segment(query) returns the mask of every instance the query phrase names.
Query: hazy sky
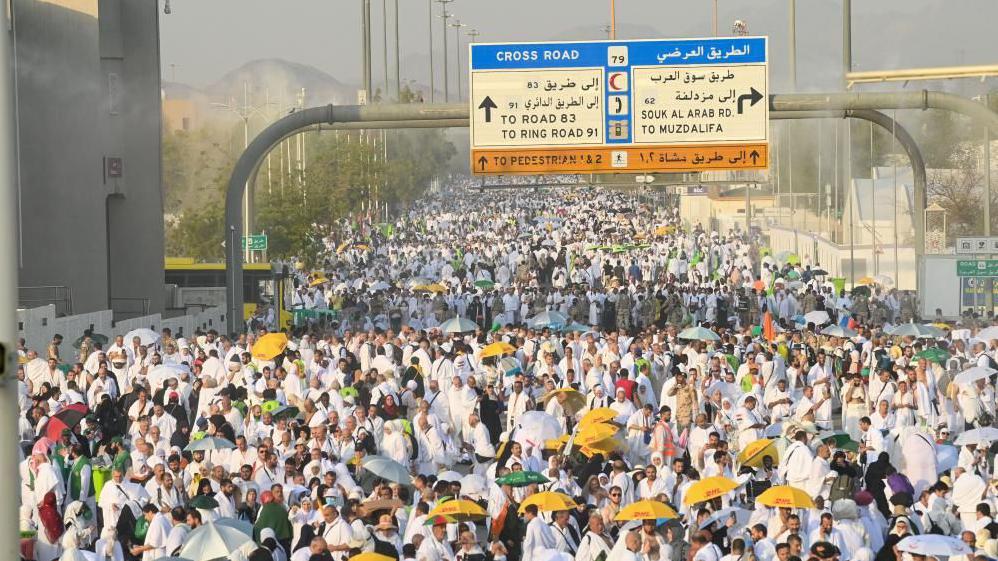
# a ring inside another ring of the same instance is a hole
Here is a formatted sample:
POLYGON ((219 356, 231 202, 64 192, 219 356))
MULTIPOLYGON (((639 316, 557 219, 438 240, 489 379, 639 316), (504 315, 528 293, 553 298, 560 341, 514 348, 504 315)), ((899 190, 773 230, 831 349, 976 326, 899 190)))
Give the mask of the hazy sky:
MULTIPOLYGON (((315 66, 348 83, 360 82, 360 0, 171 0, 172 14, 161 16, 162 65, 164 77, 201 87, 251 59, 280 58, 315 66)), ((853 50, 856 70, 998 63, 997 0, 853 0, 853 50)), ((491 42, 603 38, 600 27, 609 22, 608 0, 456 0, 447 7, 458 19, 481 32, 479 40, 491 42)), ((836 0, 799 0, 797 11, 799 81, 803 88, 825 88, 838 83, 841 70, 841 2, 836 0)), ((683 37, 711 34, 711 0, 617 0, 618 38, 683 37)), ((735 18, 747 21, 751 35, 769 35, 772 91, 786 91, 788 0, 718 0, 720 34, 728 34, 735 18)), ((427 83, 428 0, 399 0, 402 76, 427 83)), ((374 77, 382 76, 382 0, 371 0, 374 26, 374 77)), ((440 18, 434 17, 434 36, 439 77, 440 18)), ((453 65, 453 29, 448 29, 449 51, 453 65)), ((440 4, 433 3, 434 16, 440 14, 440 4)))

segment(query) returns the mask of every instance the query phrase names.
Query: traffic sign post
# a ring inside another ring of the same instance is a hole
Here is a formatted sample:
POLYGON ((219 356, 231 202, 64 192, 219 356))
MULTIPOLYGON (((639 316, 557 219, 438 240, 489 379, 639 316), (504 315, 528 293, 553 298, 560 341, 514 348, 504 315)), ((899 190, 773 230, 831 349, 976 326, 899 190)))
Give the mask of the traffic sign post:
POLYGON ((998 254, 998 237, 960 237, 956 239, 955 253, 960 254, 990 254, 988 255, 998 254))
POLYGON ((255 251, 264 251, 268 249, 268 238, 266 234, 260 234, 256 235, 245 236, 241 237, 243 246, 246 250, 255 251))
POLYGON ((764 169, 769 165, 767 37, 738 37, 701 39, 546 43, 478 44, 469 45, 471 169, 474 174, 586 173, 597 172, 681 172, 715 170, 764 169))
POLYGON ((998 260, 959 260, 956 263, 957 277, 998 277, 998 260))

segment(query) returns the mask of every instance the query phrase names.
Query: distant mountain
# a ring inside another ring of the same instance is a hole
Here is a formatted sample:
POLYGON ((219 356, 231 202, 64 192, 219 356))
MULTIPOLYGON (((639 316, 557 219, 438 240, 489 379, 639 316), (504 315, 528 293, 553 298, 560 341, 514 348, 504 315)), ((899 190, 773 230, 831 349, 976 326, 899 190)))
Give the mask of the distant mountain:
POLYGON ((243 100, 245 83, 251 98, 250 105, 262 104, 268 97, 271 102, 280 103, 285 106, 290 106, 296 103, 299 94, 304 87, 305 106, 312 106, 330 103, 347 104, 356 103, 356 87, 344 84, 332 76, 314 67, 281 59, 263 59, 249 62, 227 73, 214 83, 206 87, 203 93, 214 101, 223 102, 234 99, 240 104, 243 100))
POLYGON ((208 114, 212 103, 233 103, 238 106, 244 104, 244 90, 249 106, 261 106, 269 101, 276 112, 280 112, 297 104, 299 96, 304 88, 304 103, 305 107, 327 104, 355 104, 357 99, 356 86, 344 84, 332 76, 314 67, 281 59, 263 59, 251 61, 223 75, 219 80, 201 89, 181 83, 164 81, 162 85, 163 96, 167 99, 187 99, 193 101, 208 114))

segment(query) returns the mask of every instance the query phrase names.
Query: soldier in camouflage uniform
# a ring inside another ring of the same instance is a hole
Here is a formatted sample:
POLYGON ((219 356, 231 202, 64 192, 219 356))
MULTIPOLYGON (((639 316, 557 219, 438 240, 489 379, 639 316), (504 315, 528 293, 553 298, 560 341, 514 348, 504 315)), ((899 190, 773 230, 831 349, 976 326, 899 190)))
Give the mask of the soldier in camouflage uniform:
POLYGON ((616 325, 617 329, 626 332, 630 330, 631 320, 630 316, 631 312, 631 300, 628 292, 625 288, 619 289, 616 305, 616 325))

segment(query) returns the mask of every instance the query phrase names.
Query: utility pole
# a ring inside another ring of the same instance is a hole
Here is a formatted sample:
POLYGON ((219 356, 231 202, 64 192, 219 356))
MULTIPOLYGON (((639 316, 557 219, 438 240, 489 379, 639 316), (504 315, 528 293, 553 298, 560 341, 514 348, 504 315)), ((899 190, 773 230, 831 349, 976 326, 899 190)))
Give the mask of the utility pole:
POLYGON ((449 25, 455 29, 455 49, 456 71, 457 93, 457 101, 461 101, 462 96, 461 77, 461 59, 460 52, 461 48, 460 35, 460 30, 462 27, 466 27, 466 24, 461 23, 458 19, 449 25))
POLYGON ((713 0, 712 15, 712 35, 717 38, 718 35, 718 0, 713 0))
POLYGON ((434 0, 427 0, 428 4, 428 13, 429 21, 428 25, 429 45, 429 86, 430 92, 429 101, 434 103, 435 93, 434 94, 435 87, 434 66, 433 59, 434 61, 433 51, 434 47, 432 30, 433 26, 433 11, 432 6, 434 0))
POLYGON ((400 67, 399 20, 399 4, 398 0, 394 0, 394 11, 395 47, 395 67, 396 89, 396 99, 401 102, 401 90, 400 67))
POLYGON ((613 29, 610 25, 605 25, 601 27, 601 31, 605 33, 608 40, 611 38, 611 33, 613 29))
POLYGON ((384 103, 390 101, 389 72, 388 38, 388 0, 382 0, 383 10, 383 55, 384 77, 384 91, 382 99, 384 103))
MULTIPOLYGON (((6 352, 0 353, 0 372, 0 410, 7 419, 4 426, 12 428, 0 432, 0 449, 7 463, 6 476, 0 479, 0 493, 7 498, 1 518, 6 521, 0 526, 0 543, 4 544, 0 558, 15 559, 19 557, 19 501, 13 499, 20 496, 18 471, 19 441, 15 427, 18 408, 17 395, 18 381, 15 374, 17 353, 15 324, 17 304, 17 274, 18 270, 16 230, 10 229, 16 233, 0 236, 0 318, 0 343, 6 352)), ((14 73, 12 68, 13 52, 11 45, 13 32, 9 31, 0 38, 0 129, 3 139, 0 155, 0 169, 3 175, 0 179, 0 224, 17 225, 16 203, 17 181, 16 172, 18 164, 16 154, 17 147, 14 73)), ((11 30, 7 9, 0 12, 0 29, 11 30)))
POLYGON ((365 92, 365 97, 369 103, 372 92, 371 87, 372 78, 371 73, 371 0, 361 0, 362 20, 362 58, 363 88, 365 92))
POLYGON ((448 62, 447 53, 447 19, 453 16, 446 11, 446 5, 455 0, 435 0, 441 4, 442 14, 438 17, 441 17, 443 21, 442 27, 443 43, 443 62, 444 78, 443 82, 444 86, 444 102, 449 102, 448 62))
POLYGON ((616 39, 616 31, 615 8, 615 0, 610 0, 610 34, 609 39, 614 40, 616 39))
POLYGON ((796 29, 796 0, 789 0, 789 71, 791 83, 791 91, 796 93, 797 85, 797 52, 796 29))

